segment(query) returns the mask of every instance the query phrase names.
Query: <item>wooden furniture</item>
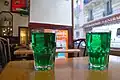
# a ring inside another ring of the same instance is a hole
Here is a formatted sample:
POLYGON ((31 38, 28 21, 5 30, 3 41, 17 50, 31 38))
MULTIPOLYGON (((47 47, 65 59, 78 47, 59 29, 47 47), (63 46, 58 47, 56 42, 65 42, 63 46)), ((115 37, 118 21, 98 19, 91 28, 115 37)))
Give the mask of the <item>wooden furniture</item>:
MULTIPOLYGON (((14 54, 17 55, 22 55, 29 54, 33 54, 33 50, 21 49, 19 49, 15 51, 14 54)), ((78 49, 56 49, 56 53, 69 53, 80 52, 80 50, 78 49)))
POLYGON ((0 75, 0 80, 119 80, 120 78, 120 57, 114 56, 110 56, 109 61, 109 66, 108 70, 100 71, 96 71, 88 70, 88 57, 71 58, 67 59, 68 58, 64 59, 63 58, 61 59, 56 59, 55 66, 55 67, 54 71, 45 71, 43 72, 39 71, 35 71, 33 65, 33 61, 13 61, 9 62, 0 75))
POLYGON ((56 49, 56 53, 71 53, 80 52, 80 49, 56 49))
POLYGON ((82 56, 86 56, 87 55, 86 52, 86 48, 85 44, 86 42, 85 38, 79 38, 81 39, 74 40, 74 48, 80 49, 81 50, 81 54, 79 52, 76 56, 80 57, 81 55, 82 53, 82 56))
POLYGON ((119 49, 112 48, 111 51, 111 53, 109 54, 113 55, 120 56, 120 49, 118 48, 119 49))
POLYGON ((33 54, 33 50, 21 49, 19 49, 15 51, 14 54, 17 55, 26 55, 33 54))

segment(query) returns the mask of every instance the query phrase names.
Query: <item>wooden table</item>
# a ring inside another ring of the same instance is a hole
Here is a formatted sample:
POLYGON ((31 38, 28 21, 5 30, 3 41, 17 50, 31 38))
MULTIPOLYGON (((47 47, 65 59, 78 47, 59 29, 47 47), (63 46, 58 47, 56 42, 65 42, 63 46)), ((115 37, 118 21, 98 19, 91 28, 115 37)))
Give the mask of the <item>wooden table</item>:
POLYGON ((108 70, 102 71, 96 71, 88 70, 88 58, 86 57, 73 58, 67 59, 56 59, 55 66, 55 70, 53 71, 47 71, 49 72, 45 71, 46 72, 35 71, 33 68, 33 61, 13 61, 9 62, 3 71, 0 76, 0 80, 120 80, 120 57, 114 56, 110 56, 109 60, 110 62, 109 61, 109 66, 108 70))
POLYGON ((14 54, 17 55, 26 55, 33 54, 33 50, 21 49, 19 49, 15 51, 14 54))
POLYGON ((80 49, 56 49, 56 53, 69 53, 80 52, 80 49))
MULTIPOLYGON (((19 49, 15 51, 14 54, 17 55, 21 55, 28 54, 26 55, 33 54, 33 50, 21 49, 19 49)), ((56 53, 69 53, 80 52, 80 49, 56 49, 56 53)))
POLYGON ((120 49, 117 49, 113 48, 112 47, 111 52, 110 54, 118 56, 120 56, 120 49))

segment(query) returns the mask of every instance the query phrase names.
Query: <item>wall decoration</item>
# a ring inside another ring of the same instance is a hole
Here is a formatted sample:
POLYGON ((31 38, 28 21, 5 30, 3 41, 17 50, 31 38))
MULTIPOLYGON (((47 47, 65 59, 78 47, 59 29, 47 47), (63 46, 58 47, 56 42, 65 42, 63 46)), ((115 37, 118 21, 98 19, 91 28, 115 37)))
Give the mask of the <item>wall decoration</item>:
POLYGON ((12 0, 11 3, 12 1, 11 8, 11 12, 20 13, 22 15, 29 15, 29 0, 12 0))
POLYGON ((0 11, 0 36, 12 36, 13 34, 13 16, 10 12, 6 11, 2 11, 1 13, 0 11))
POLYGON ((15 12, 20 12, 18 11, 22 8, 25 8, 26 6, 26 0, 12 0, 11 3, 12 1, 11 5, 11 9, 13 9, 10 11, 15 12))

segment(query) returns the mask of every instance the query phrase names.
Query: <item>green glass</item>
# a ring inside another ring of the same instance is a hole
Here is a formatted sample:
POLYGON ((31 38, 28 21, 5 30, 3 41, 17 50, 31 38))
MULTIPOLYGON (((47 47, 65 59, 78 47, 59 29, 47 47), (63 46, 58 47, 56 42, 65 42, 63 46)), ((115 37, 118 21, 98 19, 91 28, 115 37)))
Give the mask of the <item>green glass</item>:
POLYGON ((50 70, 54 68, 55 54, 56 47, 55 38, 55 34, 53 33, 47 33, 37 32, 33 32, 32 35, 32 48, 34 52, 34 66, 36 70, 50 70))
POLYGON ((92 33, 87 33, 86 36, 86 43, 87 51, 89 58, 89 69, 96 70, 104 70, 108 68, 109 59, 110 47, 111 33, 112 32, 90 32, 92 33))

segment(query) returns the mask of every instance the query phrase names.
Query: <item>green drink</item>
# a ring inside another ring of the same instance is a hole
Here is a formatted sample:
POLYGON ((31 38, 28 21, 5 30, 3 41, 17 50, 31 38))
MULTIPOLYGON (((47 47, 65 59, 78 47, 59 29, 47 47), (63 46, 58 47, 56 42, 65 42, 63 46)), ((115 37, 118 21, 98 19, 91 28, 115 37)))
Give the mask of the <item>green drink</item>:
POLYGON ((109 61, 110 46, 111 34, 111 32, 90 32, 92 33, 87 33, 86 38, 86 42, 87 52, 89 56, 89 68, 93 70, 103 70, 107 69, 109 61))
POLYGON ((55 54, 56 47, 55 38, 55 34, 53 33, 45 33, 39 32, 35 32, 33 33, 32 34, 32 46, 34 53, 34 65, 36 70, 50 70, 54 68, 55 54))

